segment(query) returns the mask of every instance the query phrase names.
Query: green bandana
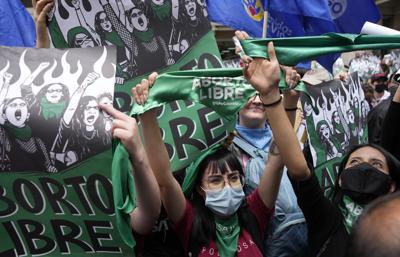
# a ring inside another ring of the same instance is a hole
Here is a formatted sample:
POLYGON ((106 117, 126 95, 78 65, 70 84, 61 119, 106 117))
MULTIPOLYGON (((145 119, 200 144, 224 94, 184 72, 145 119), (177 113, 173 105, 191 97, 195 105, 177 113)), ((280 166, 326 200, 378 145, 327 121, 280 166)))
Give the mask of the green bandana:
POLYGON ((275 51, 280 64, 283 65, 292 66, 297 64, 302 61, 315 59, 316 57, 328 54, 361 50, 374 49, 395 49, 400 48, 400 35, 395 35, 387 36, 348 34, 343 34, 330 33, 320 36, 304 37, 282 38, 258 39, 247 40, 241 41, 242 46, 246 54, 252 57, 260 57, 264 58, 268 57, 267 48, 267 42, 272 41, 274 42, 275 51))
POLYGON ((152 2, 151 3, 152 8, 155 14, 158 19, 158 20, 162 21, 170 16, 171 12, 171 4, 169 0, 167 0, 161 5, 157 5, 152 2))
POLYGON ((40 102, 41 110, 42 110, 42 114, 45 120, 53 119, 57 119, 61 117, 66 107, 66 103, 65 101, 57 103, 50 103, 46 98, 42 98, 40 102))
POLYGON ((32 131, 30 127, 28 126, 27 125, 21 128, 15 127, 8 122, 5 124, 5 128, 8 133, 12 134, 15 138, 25 142, 29 140, 32 136, 32 131))
POLYGON ((153 39, 154 35, 154 32, 152 28, 148 28, 148 30, 146 31, 137 31, 135 28, 134 33, 135 35, 140 41, 145 42, 149 42, 153 39))
POLYGON ((236 214, 228 219, 222 219, 218 217, 214 217, 215 221, 216 229, 216 242, 218 249, 219 256, 228 257, 234 257, 236 252, 237 252, 238 240, 240 232, 240 226, 238 220, 238 215, 236 214))
POLYGON ((341 211, 343 218, 343 223, 349 235, 351 233, 354 222, 356 221, 361 214, 364 208, 364 206, 356 203, 351 199, 348 196, 344 195, 342 199, 342 203, 340 205, 339 203, 339 208, 341 211))
MULTIPOLYGON (((113 192, 116 221, 116 226, 123 240, 129 247, 133 248, 136 244, 132 234, 130 213, 134 210, 136 205, 135 188, 132 172, 132 167, 129 161, 129 155, 122 143, 118 144, 113 155, 111 180, 113 184, 113 192)), ((113 146, 116 142, 114 139, 113 146)))
POLYGON ((132 112, 134 114, 141 114, 151 109, 176 100, 188 100, 199 103, 209 107, 221 115, 231 119, 236 119, 236 113, 246 104, 247 100, 255 94, 254 88, 243 78, 241 69, 209 69, 205 70, 181 71, 165 73, 158 76, 156 81, 150 91, 147 102, 142 106, 138 105, 134 105, 132 112))
POLYGON ((119 47, 124 47, 124 43, 118 34, 114 29, 113 31, 105 33, 105 39, 109 42, 110 42, 115 45, 119 47))
POLYGON ((189 198, 191 194, 197 175, 198 167, 201 162, 208 156, 215 153, 216 151, 222 147, 222 145, 220 144, 215 144, 215 145, 209 148, 204 152, 193 162, 188 166, 186 170, 186 174, 182 185, 182 189, 186 197, 189 198))

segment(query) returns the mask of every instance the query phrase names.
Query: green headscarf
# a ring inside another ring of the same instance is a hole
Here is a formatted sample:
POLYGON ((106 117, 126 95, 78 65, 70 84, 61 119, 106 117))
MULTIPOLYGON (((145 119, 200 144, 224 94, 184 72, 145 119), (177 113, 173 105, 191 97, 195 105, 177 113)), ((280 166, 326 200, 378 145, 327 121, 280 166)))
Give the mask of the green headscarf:
POLYGON ((356 203, 349 197, 345 195, 344 195, 342 199, 342 201, 339 205, 339 208, 342 214, 343 218, 343 224, 345 227, 348 234, 350 234, 352 230, 353 226, 353 225, 357 220, 361 214, 365 206, 356 203))

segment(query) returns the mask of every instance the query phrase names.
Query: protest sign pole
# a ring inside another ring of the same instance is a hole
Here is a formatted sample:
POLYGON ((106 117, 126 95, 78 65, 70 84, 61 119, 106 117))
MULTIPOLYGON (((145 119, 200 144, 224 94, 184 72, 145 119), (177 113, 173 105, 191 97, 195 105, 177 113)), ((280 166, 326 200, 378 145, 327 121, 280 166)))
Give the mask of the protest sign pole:
POLYGON ((268 26, 268 11, 265 10, 264 13, 263 28, 262 34, 262 38, 266 38, 268 26))

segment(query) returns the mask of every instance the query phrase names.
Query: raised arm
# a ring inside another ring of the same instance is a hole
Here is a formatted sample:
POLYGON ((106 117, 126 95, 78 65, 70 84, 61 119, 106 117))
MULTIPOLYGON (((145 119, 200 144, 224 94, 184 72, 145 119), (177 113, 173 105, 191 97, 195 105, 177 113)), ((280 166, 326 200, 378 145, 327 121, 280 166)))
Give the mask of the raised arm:
MULTIPOLYGON (((268 157, 260 183, 258 190, 263 201, 265 205, 269 208, 275 207, 275 202, 278 195, 280 183, 282 177, 283 167, 283 162, 276 144, 275 139, 272 140, 270 147, 268 157)), ((294 89, 284 92, 283 104, 286 111, 287 116, 292 126, 294 125, 295 120, 296 116, 297 104, 299 97, 299 95, 294 89)), ((299 74, 294 70, 288 67, 285 67, 286 75, 286 83, 292 88, 294 88, 300 78, 299 74)))
POLYGON ((131 214, 131 223, 133 230, 140 234, 145 234, 150 232, 159 215, 161 206, 159 187, 153 173, 140 138, 137 124, 135 119, 115 109, 110 105, 101 104, 100 107, 114 118, 112 131, 114 137, 119 138, 129 154, 129 156, 133 169, 133 175, 135 184, 136 196, 136 207, 131 214))
MULTIPOLYGON (((179 184, 175 179, 171 171, 169 157, 162 138, 156 116, 156 111, 152 109, 140 116, 140 120, 143 132, 145 149, 151 166, 160 188, 161 198, 168 215, 172 222, 177 224, 184 215, 186 204, 186 200, 179 184)), ((135 102, 138 104, 143 104, 147 99, 149 87, 154 83, 157 75, 156 73, 152 73, 149 77, 149 79, 143 79, 142 82, 132 89, 132 92, 135 98, 135 102)))
POLYGON ((121 0, 116 0, 116 2, 119 14, 118 15, 119 18, 122 23, 122 24, 126 25, 127 21, 126 23, 126 16, 125 12, 126 12, 125 8, 121 0))
POLYGON ((71 0, 71 2, 75 9, 80 25, 88 31, 92 36, 98 45, 101 45, 101 41, 100 37, 97 33, 87 22, 84 16, 80 7, 80 0, 71 0))
MULTIPOLYGON (((292 127, 283 107, 279 90, 278 85, 280 77, 280 69, 278 61, 276 57, 274 47, 272 41, 268 45, 268 53, 270 60, 259 58, 255 58, 248 63, 245 63, 244 71, 244 75, 246 78, 260 94, 265 107, 266 107, 266 112, 275 140, 283 161, 287 168, 291 177, 296 180, 302 180, 308 178, 310 175, 310 171, 307 166, 306 162, 301 150, 299 143, 292 127)), ((240 31, 236 34, 239 38, 243 38, 240 31)))
POLYGON ((37 37, 36 42, 36 47, 39 48, 49 48, 50 46, 50 41, 47 29, 46 21, 46 17, 49 12, 52 8, 54 4, 54 0, 32 0, 32 4, 34 12, 33 16, 36 26, 36 33, 37 37))
POLYGON ((4 100, 5 100, 9 90, 10 81, 13 76, 12 74, 5 72, 2 80, 3 83, 0 88, 0 123, 2 126, 5 122, 4 118, 3 120, 3 116, 4 100), (4 82, 3 80, 4 78, 4 82))
POLYGON ((69 125, 74 115, 79 104, 79 102, 83 94, 88 86, 92 84, 99 78, 99 74, 95 72, 90 72, 86 77, 82 83, 75 91, 71 97, 71 98, 65 111, 62 118, 65 124, 65 125, 69 125))

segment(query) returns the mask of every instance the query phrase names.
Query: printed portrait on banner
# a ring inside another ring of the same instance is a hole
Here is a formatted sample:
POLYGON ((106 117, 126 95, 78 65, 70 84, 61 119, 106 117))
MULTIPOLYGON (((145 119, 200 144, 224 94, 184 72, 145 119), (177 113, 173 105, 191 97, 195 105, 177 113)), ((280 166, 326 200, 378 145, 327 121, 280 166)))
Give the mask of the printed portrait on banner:
POLYGON ((369 111, 369 106, 365 99, 360 80, 357 73, 352 73, 346 82, 338 80, 333 80, 316 85, 306 85, 307 93, 302 95, 301 99, 309 140, 310 149, 312 154, 315 171, 322 185, 326 190, 333 186, 342 157, 346 154, 350 147, 358 144, 367 143, 368 139, 367 130, 367 115, 369 111))
POLYGON ((147 73, 172 66, 202 37, 211 29, 208 19, 205 0, 83 0, 56 0, 53 10, 49 17, 49 28, 53 44, 56 48, 71 47, 78 48, 113 45, 117 46, 117 62, 116 83, 121 85, 130 80, 147 73))
POLYGON ((0 118, 0 172, 40 171, 41 172, 56 173, 81 162, 111 147, 111 116, 99 109, 99 103, 112 104, 115 75, 115 47, 93 48, 89 50, 61 50, 53 49, 50 55, 41 49, 7 48, 3 46, 0 50, 0 118))

